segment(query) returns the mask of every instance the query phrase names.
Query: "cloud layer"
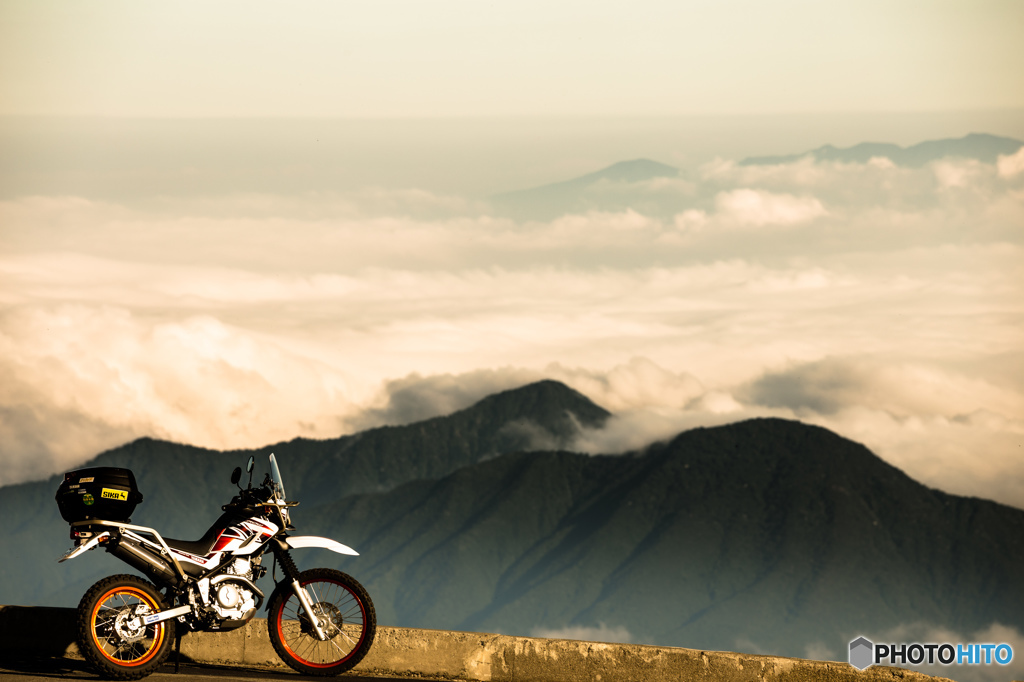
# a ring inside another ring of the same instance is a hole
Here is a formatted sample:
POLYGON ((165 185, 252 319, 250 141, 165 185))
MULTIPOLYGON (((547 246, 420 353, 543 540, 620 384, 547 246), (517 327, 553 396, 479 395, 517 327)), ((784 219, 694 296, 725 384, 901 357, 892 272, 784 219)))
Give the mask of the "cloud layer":
POLYGON ((406 422, 453 411, 491 392, 543 377, 565 381, 618 415, 602 432, 584 434, 577 447, 591 452, 632 450, 683 428, 769 414, 816 422, 863 443, 926 484, 1024 506, 1024 328, 1023 263, 1024 162, 1019 154, 992 164, 947 160, 914 170, 877 160, 864 164, 800 163, 756 168, 718 160, 676 178, 603 188, 629 207, 523 223, 495 216, 484 203, 417 190, 377 188, 318 194, 223 194, 130 206, 78 196, 26 196, 0 201, 0 485, 39 477, 76 465, 101 449, 149 434, 211 447, 253 446, 297 436, 328 437, 378 424, 406 422))

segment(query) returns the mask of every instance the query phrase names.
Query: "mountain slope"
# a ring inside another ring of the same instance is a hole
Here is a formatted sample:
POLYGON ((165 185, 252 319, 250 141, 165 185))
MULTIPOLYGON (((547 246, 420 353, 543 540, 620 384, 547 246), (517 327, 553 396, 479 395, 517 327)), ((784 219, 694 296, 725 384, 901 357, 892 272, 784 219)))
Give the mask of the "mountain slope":
MULTIPOLYGON (((687 182, 671 182, 682 176, 677 168, 646 159, 637 159, 617 163, 599 171, 566 181, 491 196, 489 202, 496 213, 522 221, 545 221, 592 211, 613 212, 635 211, 644 215, 668 218, 688 209, 703 207, 687 182)), ((1000 155, 1014 154, 1024 145, 1021 141, 989 134, 971 133, 962 138, 925 141, 905 148, 895 144, 867 142, 843 149, 828 145, 798 154, 751 157, 739 161, 741 166, 786 164, 805 159, 850 163, 865 163, 876 157, 887 158, 898 166, 919 167, 943 158, 969 159, 994 164, 1000 155)))
POLYGON ((625 628, 640 642, 718 649, 756 646, 779 654, 804 655, 806 645, 819 641, 839 655, 854 636, 923 621, 959 632, 980 630, 996 622, 1024 629, 1024 586, 1017 575, 1024 559, 1024 512, 981 500, 954 497, 922 486, 860 446, 818 427, 768 419, 688 432, 643 454, 591 457, 568 453, 509 455, 463 469, 442 480, 414 482, 386 494, 356 496, 296 517, 303 531, 343 537, 363 554, 342 565, 360 577, 374 595, 382 621, 399 625, 528 634, 535 629, 571 626, 625 628))
POLYGON ((933 161, 948 157, 972 159, 994 164, 999 156, 1012 154, 1019 150, 1024 144, 1017 140, 985 134, 972 133, 962 138, 927 141, 905 148, 890 143, 863 143, 847 148, 836 148, 830 144, 811 151, 792 155, 753 157, 742 160, 739 165, 773 165, 790 163, 809 157, 817 161, 834 161, 846 163, 865 163, 872 158, 880 157, 887 158, 898 166, 919 167, 933 161))
MULTIPOLYGON (((978 632, 997 622, 1024 631, 1024 511, 925 488, 859 445, 821 428, 778 419, 757 419, 721 427, 691 430, 643 451, 614 456, 591 456, 561 451, 509 452, 540 432, 547 443, 567 443, 576 422, 600 424, 608 413, 559 383, 543 382, 491 397, 450 416, 329 441, 296 441, 276 446, 291 495, 304 503, 293 514, 298 533, 330 536, 358 549, 360 557, 305 551, 294 553, 300 567, 339 566, 369 587, 382 624, 517 633, 571 626, 625 628, 636 641, 698 648, 756 650, 803 656, 811 645, 841 658, 849 640, 921 622, 956 633, 978 632)), ((67 547, 67 527, 56 516, 55 481, 2 489, 3 547, 18 547, 19 561, 0 564, 0 602, 73 605, 91 581, 126 568, 100 551, 59 567, 53 560, 67 547)), ((217 506, 231 494, 226 471, 248 453, 219 453, 154 441, 140 441, 97 458, 104 464, 134 463, 145 497, 135 521, 166 529, 201 517, 205 524, 213 519, 197 501, 217 506)))
MULTIPOLYGON (((234 492, 228 480, 232 468, 243 464, 250 453, 257 455, 256 481, 267 471, 266 456, 273 450, 281 463, 290 496, 308 506, 327 503, 353 493, 388 490, 407 481, 440 477, 483 458, 514 451, 565 446, 582 426, 600 426, 610 414, 568 386, 552 381, 543 381, 490 396, 454 414, 403 426, 383 427, 340 438, 318 441, 299 439, 250 451, 221 452, 145 438, 101 454, 83 466, 119 466, 134 471, 144 499, 132 518, 138 524, 155 526, 168 537, 191 539, 200 536, 220 513, 220 507, 234 492)), ((46 481, 0 488, 0 545, 23 547, 20 562, 0 564, 0 603, 21 604, 69 605, 99 573, 109 556, 95 562, 90 558, 56 566, 55 560, 68 545, 68 528, 59 515, 53 496, 62 477, 56 476, 46 481)))
POLYGON ((532 219, 539 220, 556 218, 562 215, 597 210, 609 211, 644 208, 635 193, 618 194, 615 187, 661 178, 675 178, 680 174, 677 168, 646 159, 638 159, 616 163, 599 171, 570 180, 529 189, 505 193, 491 197, 491 205, 501 213, 519 219, 532 219))

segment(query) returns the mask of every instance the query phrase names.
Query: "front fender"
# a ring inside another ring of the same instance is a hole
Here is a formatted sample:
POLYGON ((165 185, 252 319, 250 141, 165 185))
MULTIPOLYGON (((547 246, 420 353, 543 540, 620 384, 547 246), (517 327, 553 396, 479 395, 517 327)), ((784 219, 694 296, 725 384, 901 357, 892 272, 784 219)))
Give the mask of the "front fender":
POLYGON ((342 544, 327 538, 315 536, 300 536, 296 537, 288 537, 284 539, 289 549, 314 548, 321 548, 328 549, 337 553, 354 556, 359 556, 358 552, 342 544))
MULTIPOLYGON (((297 537, 275 538, 273 541, 276 546, 275 552, 279 564, 284 560, 291 561, 286 550, 304 548, 324 548, 342 554, 358 556, 356 551, 342 544, 330 539, 316 536, 299 536, 297 537), (285 554, 277 554, 283 550, 285 554)), ((294 590, 293 585, 289 583, 287 576, 282 578, 277 584, 268 601, 265 608, 269 611, 270 607, 282 592, 294 590)))

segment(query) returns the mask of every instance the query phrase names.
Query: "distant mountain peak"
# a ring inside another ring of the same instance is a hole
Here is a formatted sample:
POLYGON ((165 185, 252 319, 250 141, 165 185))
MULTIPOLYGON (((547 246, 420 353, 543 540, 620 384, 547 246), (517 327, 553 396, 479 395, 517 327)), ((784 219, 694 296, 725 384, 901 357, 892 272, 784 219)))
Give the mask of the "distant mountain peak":
MULTIPOLYGON (((652 644, 728 650, 741 638, 782 656, 800 655, 810 642, 829 642, 841 652, 854 633, 886 632, 918 622, 949 630, 979 632, 995 623, 1024 629, 1024 584, 1018 579, 1024 559, 1024 511, 925 488, 860 445, 819 426, 771 417, 694 429, 633 454, 598 456, 524 448, 538 438, 570 443, 580 426, 601 424, 610 414, 562 382, 547 379, 494 394, 455 414, 324 441, 297 440, 274 445, 292 496, 302 500, 300 530, 343 540, 362 554, 332 565, 355 573, 371 592, 382 620, 401 626, 528 634, 536 628, 612 623, 652 644)), ((93 464, 132 468, 146 497, 136 521, 178 537, 197 537, 220 512, 218 505, 235 492, 226 475, 250 453, 260 453, 257 475, 264 471, 266 449, 222 453, 146 438, 100 455, 93 464)), ((68 531, 52 499, 58 478, 4 488, 0 498, 0 545, 25 549, 0 575, 0 603, 73 605, 88 586, 111 568, 101 557, 59 566, 52 559, 68 531)))
POLYGON ((619 182, 641 182, 657 178, 678 176, 679 170, 671 166, 643 158, 616 163, 601 170, 567 182, 592 184, 602 180, 607 180, 619 182))
POLYGON ((676 177, 680 174, 677 168, 645 158, 640 158, 615 163, 601 170, 568 180, 541 186, 496 195, 494 199, 514 199, 525 198, 532 194, 547 193, 572 189, 582 189, 602 181, 625 182, 640 182, 663 177, 676 177))
POLYGON ((811 158, 818 161, 835 161, 847 163, 864 163, 873 158, 887 158, 899 166, 919 167, 936 160, 949 157, 971 159, 993 164, 999 156, 1016 153, 1024 144, 1017 140, 984 133, 971 133, 961 138, 926 141, 906 148, 890 143, 864 142, 847 148, 838 148, 829 144, 807 152, 789 155, 750 157, 743 159, 739 165, 776 165, 790 163, 806 158, 811 158))
POLYGON ((498 194, 490 198, 496 208, 514 217, 527 218, 549 218, 571 212, 608 209, 615 210, 626 207, 608 206, 589 189, 601 183, 615 183, 622 184, 639 183, 661 178, 672 178, 680 176, 677 168, 648 159, 640 158, 619 162, 595 172, 569 180, 522 190, 498 194))
POLYGON ((486 411, 500 414, 506 420, 521 418, 537 420, 543 417, 548 422, 545 426, 560 433, 566 430, 565 416, 568 412, 581 426, 600 427, 612 414, 596 404, 583 394, 556 380, 546 379, 490 395, 455 415, 477 411, 486 411))

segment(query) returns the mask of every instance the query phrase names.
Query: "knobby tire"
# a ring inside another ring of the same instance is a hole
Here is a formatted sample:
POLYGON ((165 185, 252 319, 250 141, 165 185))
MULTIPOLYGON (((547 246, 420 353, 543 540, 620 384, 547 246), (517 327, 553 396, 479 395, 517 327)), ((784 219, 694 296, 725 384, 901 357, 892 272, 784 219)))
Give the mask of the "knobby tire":
POLYGON ((367 592, 353 577, 334 569, 316 568, 299 573, 298 580, 309 596, 315 610, 324 622, 328 637, 326 641, 319 640, 291 587, 287 585, 273 596, 269 607, 268 632, 274 649, 285 663, 300 673, 321 676, 335 675, 349 670, 360 662, 368 652, 374 640, 376 628, 375 610, 367 592))
POLYGON ((146 626, 138 624, 137 619, 144 615, 159 612, 165 608, 164 601, 154 585, 136 576, 123 574, 104 578, 92 586, 84 595, 77 610, 77 631, 79 651, 102 678, 120 680, 138 680, 152 673, 166 660, 175 637, 175 619, 146 626))

